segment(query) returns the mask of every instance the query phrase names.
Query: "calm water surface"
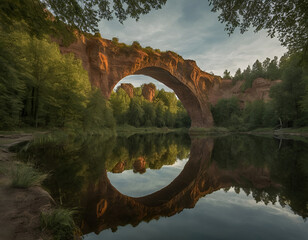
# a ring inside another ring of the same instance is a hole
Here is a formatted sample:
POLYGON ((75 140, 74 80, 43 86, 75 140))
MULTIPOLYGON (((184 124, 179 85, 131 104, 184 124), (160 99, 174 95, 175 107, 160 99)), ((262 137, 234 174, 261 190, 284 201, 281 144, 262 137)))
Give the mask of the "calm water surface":
POLYGON ((26 157, 43 160, 37 163, 47 170, 52 172, 52 177, 46 182, 46 186, 58 202, 66 207, 76 207, 81 211, 75 222, 80 226, 86 240, 107 239, 308 239, 308 224, 306 220, 308 212, 308 144, 304 141, 282 140, 242 135, 208 138, 196 138, 190 139, 188 135, 170 134, 149 135, 149 134, 105 139, 101 137, 71 139, 60 137, 36 141, 29 147, 26 157))

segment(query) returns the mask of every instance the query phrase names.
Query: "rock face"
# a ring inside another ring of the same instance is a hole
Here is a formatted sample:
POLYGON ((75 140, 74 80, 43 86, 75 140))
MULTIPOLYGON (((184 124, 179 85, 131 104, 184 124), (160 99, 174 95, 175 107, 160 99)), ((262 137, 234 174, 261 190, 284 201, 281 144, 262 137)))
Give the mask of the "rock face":
POLYGON ((81 59, 84 67, 88 71, 90 80, 92 85, 100 88, 104 96, 109 97, 115 85, 123 78, 129 75, 138 74, 149 76, 163 83, 173 90, 183 104, 191 118, 192 122, 192 127, 212 127, 213 121, 207 96, 213 85, 220 82, 220 77, 212 75, 203 71, 196 65, 195 61, 189 60, 185 60, 175 53, 169 51, 160 53, 156 51, 151 51, 134 46, 128 47, 102 38, 92 37, 88 39, 82 36, 75 42, 68 47, 60 46, 61 53, 74 53, 77 58, 81 59))
POLYGON ((209 97, 209 101, 213 106, 217 103, 219 99, 226 98, 230 98, 234 96, 240 99, 241 107, 245 107, 245 103, 257 100, 263 100, 266 102, 270 100, 269 93, 271 87, 276 84, 281 82, 281 80, 277 80, 273 81, 266 79, 258 78, 253 81, 252 87, 242 91, 241 88, 245 81, 237 81, 235 85, 232 84, 232 80, 224 79, 218 84, 215 83, 208 96, 209 97))
POLYGON ((142 94, 145 99, 151 102, 152 102, 154 97, 155 97, 156 88, 154 84, 144 84, 143 88, 142 89, 142 94))
POLYGON ((127 93, 130 98, 133 98, 134 96, 134 86, 131 84, 127 83, 123 83, 120 85, 120 89, 121 88, 127 93))
MULTIPOLYGON (((88 72, 91 85, 100 88, 104 96, 109 97, 115 85, 123 78, 129 75, 139 74, 151 77, 161 82, 173 90, 186 109, 191 119, 191 127, 213 127, 213 120, 210 108, 210 104, 215 104, 221 98, 228 98, 236 95, 243 102, 259 99, 268 100, 268 96, 269 88, 276 83, 263 79, 256 79, 252 88, 246 90, 243 94, 241 91, 241 86, 244 82, 238 82, 233 86, 231 80, 223 80, 218 76, 213 75, 203 71, 197 66, 195 61, 191 60, 185 60, 177 54, 169 51, 165 52, 154 51, 147 48, 143 49, 138 45, 129 46, 98 37, 85 38, 84 36, 80 36, 77 41, 67 47, 60 45, 60 49, 63 54, 68 53, 74 53, 76 57, 82 60, 83 66, 88 72)), ((146 88, 144 94, 145 98, 151 101, 153 98, 153 91, 146 88)), ((122 88, 131 96, 132 94, 130 88, 127 85, 122 88)))

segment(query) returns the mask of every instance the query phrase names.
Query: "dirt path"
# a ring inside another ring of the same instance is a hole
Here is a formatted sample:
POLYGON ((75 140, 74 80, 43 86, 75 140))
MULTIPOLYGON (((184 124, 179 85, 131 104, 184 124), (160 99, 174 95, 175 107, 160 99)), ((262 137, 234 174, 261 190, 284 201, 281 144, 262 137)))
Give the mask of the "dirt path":
POLYGON ((10 185, 10 180, 4 169, 7 169, 14 164, 14 160, 16 160, 16 155, 8 151, 9 147, 22 142, 32 140, 32 134, 19 134, 17 135, 0 135, 0 169, 2 169, 0 172, 0 240, 23 240, 52 239, 40 230, 40 213, 51 208, 53 200, 47 192, 40 187, 33 187, 26 189, 12 188, 10 185))

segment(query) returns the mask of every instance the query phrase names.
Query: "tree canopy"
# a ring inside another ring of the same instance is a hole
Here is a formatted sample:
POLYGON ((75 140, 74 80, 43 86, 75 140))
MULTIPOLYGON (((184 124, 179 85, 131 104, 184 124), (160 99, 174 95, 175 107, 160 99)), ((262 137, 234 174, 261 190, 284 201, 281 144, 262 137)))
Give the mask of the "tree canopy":
POLYGON ((37 28, 39 24, 46 23, 46 17, 48 17, 48 11, 52 13, 57 21, 59 20, 71 26, 77 27, 82 31, 97 31, 98 23, 101 19, 111 20, 115 17, 122 23, 129 17, 138 20, 141 15, 149 13, 153 9, 160 9, 165 4, 167 0, 64 0, 13 0, 15 1, 7 0, 2 0, 0 6, 0 19, 5 23, 9 23, 16 20, 23 20, 29 25, 34 24, 37 28))
POLYGON ((237 27, 242 33, 246 32, 251 26, 258 32, 262 29, 266 29, 271 37, 277 36, 283 46, 287 46, 291 50, 299 51, 302 50, 307 50, 308 28, 308 0, 256 0, 252 1, 238 0, 231 0, 227 1, 221 0, 209 0, 213 12, 220 12, 219 21, 226 24, 225 30, 227 30, 231 35, 237 27))

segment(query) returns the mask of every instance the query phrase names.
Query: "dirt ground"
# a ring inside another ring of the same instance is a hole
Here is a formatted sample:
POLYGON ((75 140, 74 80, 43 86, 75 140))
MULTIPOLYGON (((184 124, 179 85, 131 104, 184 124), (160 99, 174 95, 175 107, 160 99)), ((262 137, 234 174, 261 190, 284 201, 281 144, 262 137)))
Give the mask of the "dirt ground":
POLYGON ((19 134, 17 135, 0 135, 0 171, 0 191, 0 240, 35 240, 39 239, 43 240, 52 238, 48 234, 41 231, 40 226, 40 213, 49 209, 53 206, 53 201, 50 195, 40 187, 33 187, 26 189, 12 188, 10 185, 10 180, 5 171, 13 164, 16 157, 14 153, 9 152, 8 148, 13 145, 32 139, 32 134, 19 134))

